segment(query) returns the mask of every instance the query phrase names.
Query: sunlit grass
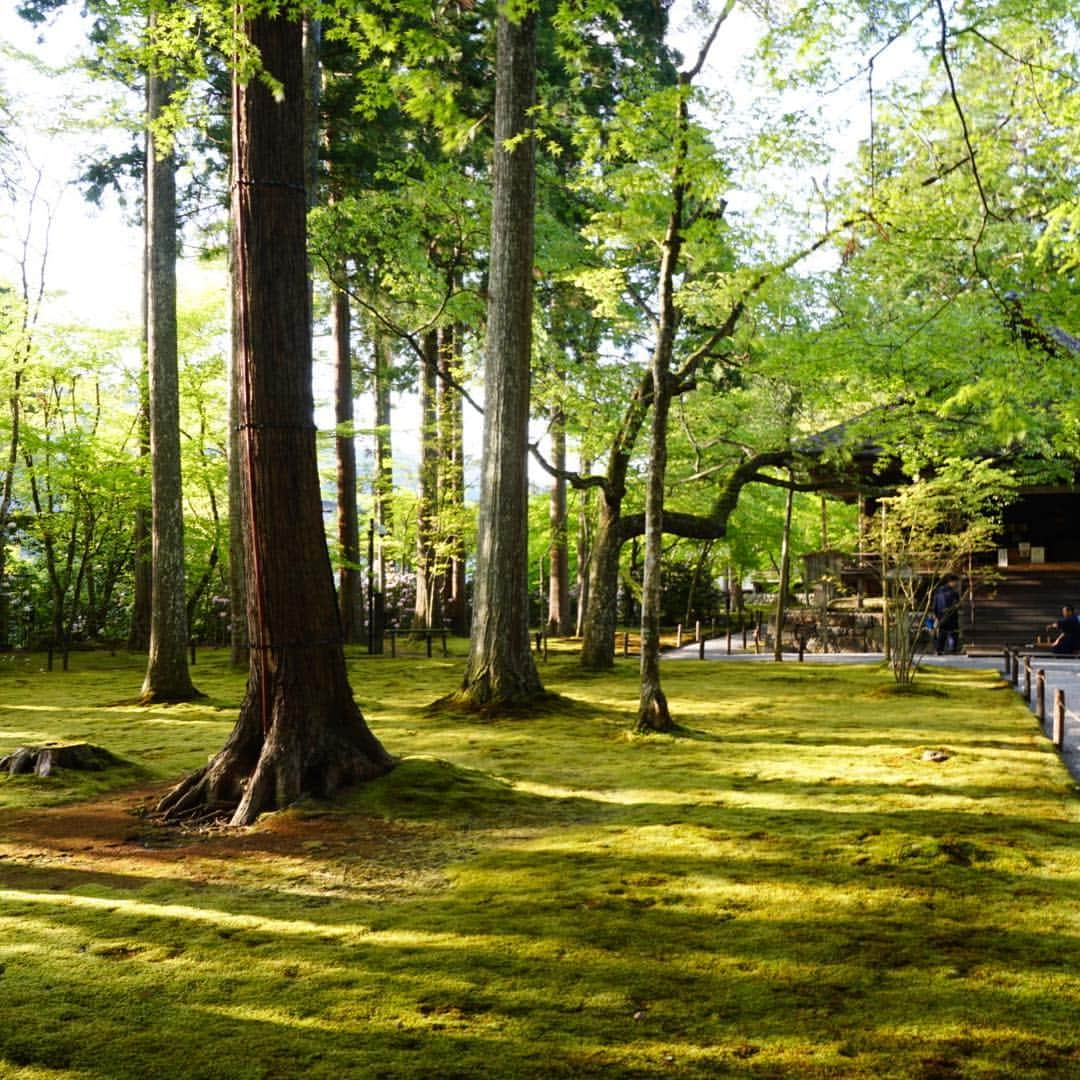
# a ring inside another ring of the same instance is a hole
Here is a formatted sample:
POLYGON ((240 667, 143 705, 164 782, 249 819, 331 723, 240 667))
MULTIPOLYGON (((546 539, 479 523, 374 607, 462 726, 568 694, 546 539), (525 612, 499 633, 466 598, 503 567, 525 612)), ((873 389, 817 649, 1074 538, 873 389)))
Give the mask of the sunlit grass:
POLYGON ((557 648, 541 672, 560 702, 535 718, 479 722, 429 706, 456 686, 463 662, 459 642, 453 657, 350 658, 354 689, 370 724, 400 761, 393 773, 329 805, 307 802, 239 833, 177 837, 136 812, 103 840, 92 797, 111 791, 139 811, 145 792, 204 762, 232 729, 244 682, 217 653, 202 652, 193 676, 209 699, 168 709, 131 707, 142 673, 138 660, 74 654, 71 671, 46 673, 22 658, 0 665, 0 754, 28 742, 89 740, 112 750, 127 764, 105 773, 0 779, 0 1076, 138 1078, 729 1076, 852 1077, 1060 1077, 1080 1074, 1080 797, 1027 711, 992 673, 927 671, 919 695, 895 695, 888 673, 874 668, 686 663, 665 667, 665 685, 682 730, 671 736, 635 737, 636 662, 603 676, 585 674, 557 648))

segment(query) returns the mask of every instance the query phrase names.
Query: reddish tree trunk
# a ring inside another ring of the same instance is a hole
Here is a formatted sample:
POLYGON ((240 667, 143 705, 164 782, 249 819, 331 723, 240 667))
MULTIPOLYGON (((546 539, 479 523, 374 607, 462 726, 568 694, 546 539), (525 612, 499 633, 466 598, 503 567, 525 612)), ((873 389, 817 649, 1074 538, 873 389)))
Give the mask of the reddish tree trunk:
POLYGON ((368 728, 353 698, 346 672, 332 571, 323 528, 313 412, 305 239, 306 217, 301 28, 285 18, 260 16, 247 29, 268 71, 280 81, 284 96, 277 101, 260 80, 234 85, 233 232, 240 383, 239 417, 242 491, 248 535, 248 618, 252 657, 247 692, 235 730, 218 756, 168 794, 159 808, 170 817, 226 806, 232 813, 232 824, 249 824, 260 812, 285 806, 305 794, 326 797, 347 784, 387 772, 393 761, 368 728))

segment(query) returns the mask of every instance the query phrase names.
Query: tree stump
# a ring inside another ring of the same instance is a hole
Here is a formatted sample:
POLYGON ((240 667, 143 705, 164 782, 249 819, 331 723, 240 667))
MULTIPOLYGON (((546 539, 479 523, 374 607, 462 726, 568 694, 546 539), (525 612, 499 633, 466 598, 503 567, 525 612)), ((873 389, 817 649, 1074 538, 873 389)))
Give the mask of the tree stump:
POLYGON ((0 772, 6 772, 10 775, 32 773, 41 777, 52 776, 58 768, 65 768, 98 771, 120 763, 120 759, 104 748, 87 743, 62 745, 50 744, 39 747, 20 747, 0 760, 0 772))

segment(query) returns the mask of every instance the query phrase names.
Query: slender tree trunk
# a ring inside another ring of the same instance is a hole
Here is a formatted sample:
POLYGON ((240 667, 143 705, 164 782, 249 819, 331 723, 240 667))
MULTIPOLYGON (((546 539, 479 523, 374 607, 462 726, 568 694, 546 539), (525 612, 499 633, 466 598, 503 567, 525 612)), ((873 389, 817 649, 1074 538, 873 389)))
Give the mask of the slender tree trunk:
POLYGON ((234 825, 248 824, 262 811, 286 806, 304 794, 327 797, 346 785, 387 772, 393 762, 366 724, 354 700, 346 672, 333 578, 323 525, 313 412, 311 343, 307 297, 302 48, 300 26, 282 16, 256 17, 246 28, 267 69, 281 84, 279 99, 258 79, 244 85, 234 79, 233 120, 234 180, 232 206, 240 384, 241 475, 248 536, 248 612, 252 658, 247 691, 235 729, 219 755, 168 794, 159 807, 170 818, 227 807, 234 825))
POLYGON ((515 23, 502 10, 498 16, 497 37, 494 173, 487 344, 485 359, 485 390, 484 447, 471 647, 459 700, 467 706, 485 708, 531 702, 544 693, 529 641, 527 495, 528 431, 530 388, 535 180, 535 141, 531 134, 536 75, 536 14, 523 12, 515 23))
POLYGON ((337 483, 337 515, 340 564, 338 583, 338 599, 344 640, 351 643, 361 639, 363 626, 359 526, 357 502, 357 469, 354 425, 354 402, 351 339, 351 321, 348 297, 342 290, 335 288, 332 295, 332 321, 335 364, 335 399, 337 483))
MULTIPOLYGON (((247 613, 247 554, 245 548, 247 525, 244 519, 245 510, 242 495, 240 469, 241 449, 239 431, 239 387, 241 359, 236 347, 239 337, 235 322, 236 310, 234 304, 233 350, 230 369, 228 492, 229 512, 229 575, 231 664, 236 667, 248 667, 250 659, 247 613)), ((234 297, 238 286, 234 269, 231 265, 234 297)))
MULTIPOLYGON (((578 522, 576 544, 576 572, 577 606, 575 634, 580 639, 583 635, 585 614, 588 607, 590 571, 593 549, 590 540, 589 518, 590 506, 589 492, 586 488, 579 495, 578 522)), ((592 465, 588 462, 582 462, 582 473, 587 476, 592 465)))
MULTIPOLYGON (((149 383, 152 489, 152 555, 151 622, 148 664, 140 698, 144 703, 188 700, 199 695, 190 678, 188 667, 188 631, 185 586, 184 529, 180 450, 180 416, 176 298, 176 195, 174 158, 151 125, 147 145, 147 258, 149 263, 147 310, 147 347, 149 383)), ((148 73, 148 116, 152 126, 169 102, 170 86, 158 74, 148 73)))
POLYGON ((440 506, 449 557, 443 579, 443 610, 453 633, 463 635, 468 632, 468 617, 466 597, 466 553, 463 531, 465 513, 463 413, 462 398, 455 387, 461 376, 459 357, 461 327, 455 326, 443 330, 440 345, 439 414, 441 482, 440 506))
POLYGON ((712 541, 707 541, 699 550, 688 592, 684 622, 688 624, 694 621, 695 614, 708 614, 708 612, 701 613, 698 607, 698 596, 705 567, 708 561, 712 546, 712 541))
MULTIPOLYGON (((683 155, 679 153, 677 159, 672 212, 664 242, 660 273, 660 315, 657 338, 652 361, 653 397, 650 431, 651 437, 645 513, 646 522, 641 631, 640 693, 637 726, 639 730, 667 731, 675 727, 661 683, 660 668, 660 620, 662 604, 662 566, 664 493, 666 477, 668 420, 672 396, 671 369, 676 323, 674 283, 678 268, 682 242, 683 201, 686 193, 685 183, 679 172, 683 155)), ((680 105, 679 148, 685 153, 685 105, 685 100, 680 105)))
POLYGON ((439 355, 438 334, 433 330, 424 336, 420 385, 420 404, 421 416, 419 458, 420 465, 417 509, 416 594, 413 626, 427 630, 436 624, 437 568, 436 564, 437 496, 440 469, 438 431, 437 386, 439 355))
POLYGON ((790 537, 794 495, 794 489, 789 487, 786 494, 784 523, 782 536, 779 583, 775 613, 776 627, 773 659, 778 662, 783 660, 782 638, 790 579, 790 537))
MULTIPOLYGON (((151 507, 144 500, 144 495, 140 489, 139 502, 135 509, 133 536, 133 607, 128 639, 128 649, 141 652, 149 650, 152 594, 151 507)), ((144 247, 143 283, 144 289, 142 308, 143 324, 143 368, 140 380, 140 408, 138 424, 139 438, 140 474, 145 474, 150 464, 150 407, 148 397, 146 358, 147 297, 149 290, 149 266, 144 247)))
MULTIPOLYGON (((560 476, 553 481, 550 497, 549 518, 551 534, 547 623, 547 633, 556 636, 567 635, 570 630, 569 568, 568 545, 567 496, 565 479, 560 476)), ((564 471, 566 466, 566 440, 565 417, 561 409, 557 409, 552 419, 551 431, 552 443, 552 463, 557 470, 564 471)))
MULTIPOLYGON (((149 485, 143 490, 141 486, 134 514, 133 539, 133 593, 132 614, 128 638, 128 649, 140 652, 149 651, 152 595, 152 559, 151 542, 152 504, 149 485)), ((139 381, 139 409, 138 424, 140 465, 138 470, 140 479, 146 476, 150 465, 150 415, 148 359, 148 311, 150 266, 149 243, 145 241, 149 226, 146 217, 148 211, 150 171, 144 167, 144 240, 141 271, 142 291, 140 306, 141 328, 141 367, 139 381)), ((144 154, 149 152, 150 140, 147 136, 144 146, 144 154)))
MULTIPOLYGON (((392 354, 389 340, 386 335, 376 330, 374 334, 374 376, 376 432, 375 437, 375 465, 374 480, 375 516, 377 525, 388 531, 392 527, 393 463, 392 438, 392 424, 393 420, 391 387, 392 375, 392 354)), ((386 591, 385 566, 380 556, 376 579, 377 588, 381 592, 386 591)))

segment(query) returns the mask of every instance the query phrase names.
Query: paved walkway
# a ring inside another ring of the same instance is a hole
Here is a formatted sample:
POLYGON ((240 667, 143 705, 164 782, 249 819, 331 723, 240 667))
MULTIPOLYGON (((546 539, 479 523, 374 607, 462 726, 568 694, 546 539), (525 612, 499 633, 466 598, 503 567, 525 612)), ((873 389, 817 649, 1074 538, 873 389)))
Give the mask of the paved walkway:
MULTIPOLYGON (((1066 711, 1062 759, 1071 775, 1080 782, 1080 661, 1040 657, 1032 660, 1032 708, 1034 704, 1034 673, 1041 668, 1046 673, 1046 715, 1044 733, 1051 738, 1052 710, 1055 689, 1061 688, 1065 695, 1066 711)), ((920 662, 927 666, 945 666, 981 670, 994 670, 1008 679, 1003 656, 940 656, 928 655, 920 662)), ((729 655, 726 650, 726 639, 706 640, 704 659, 717 661, 772 662, 772 651, 759 653, 734 647, 729 655)), ((882 653, 805 653, 805 663, 882 663, 882 653)), ((699 643, 690 643, 679 650, 665 653, 665 659, 682 660, 698 660, 701 656, 699 643)), ((800 663, 796 653, 784 653, 784 663, 800 663)), ((1020 677, 1016 689, 1019 694, 1023 694, 1023 670, 1021 661, 1020 677)))

